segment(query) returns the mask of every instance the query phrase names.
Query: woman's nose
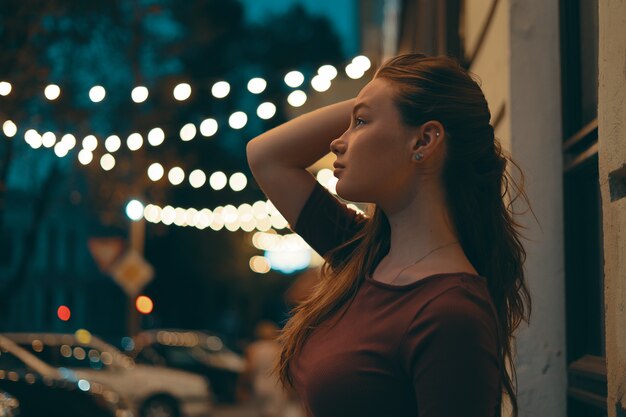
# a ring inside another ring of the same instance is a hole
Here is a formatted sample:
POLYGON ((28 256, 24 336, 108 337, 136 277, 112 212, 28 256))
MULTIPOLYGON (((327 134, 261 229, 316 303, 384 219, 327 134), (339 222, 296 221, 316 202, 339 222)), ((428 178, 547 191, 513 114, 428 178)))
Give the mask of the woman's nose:
POLYGON ((344 147, 342 143, 341 142, 341 137, 334 140, 330 143, 330 151, 333 153, 337 155, 339 153, 343 151, 344 147))

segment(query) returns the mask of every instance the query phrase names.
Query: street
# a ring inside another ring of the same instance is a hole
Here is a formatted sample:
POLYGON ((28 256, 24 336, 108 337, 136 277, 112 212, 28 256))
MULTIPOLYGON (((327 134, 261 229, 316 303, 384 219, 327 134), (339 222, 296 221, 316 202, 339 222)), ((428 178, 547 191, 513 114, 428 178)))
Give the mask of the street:
MULTIPOLYGON (((259 417, 260 413, 256 409, 253 403, 245 403, 245 404, 217 406, 212 417, 259 417)), ((299 404, 291 403, 280 417, 303 417, 304 415, 300 409, 299 404)))

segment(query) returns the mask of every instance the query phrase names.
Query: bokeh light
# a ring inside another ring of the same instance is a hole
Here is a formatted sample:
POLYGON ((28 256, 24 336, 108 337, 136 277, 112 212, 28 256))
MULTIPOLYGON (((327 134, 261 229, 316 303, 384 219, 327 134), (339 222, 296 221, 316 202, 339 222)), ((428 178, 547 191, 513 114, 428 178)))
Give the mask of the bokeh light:
POLYGON ((148 134, 148 142, 153 146, 157 146, 163 143, 165 136, 164 132, 162 129, 157 127, 150 130, 148 134))
POLYGON ((126 214, 131 220, 136 221, 140 220, 143 216, 144 206, 139 200, 133 199, 126 206, 126 214))
POLYGON ((114 157, 111 154, 107 153, 101 156, 100 162, 102 169, 106 171, 110 171, 115 165, 116 162, 114 157))
POLYGON ((121 145, 121 139, 116 135, 110 135, 105 141, 105 147, 107 151, 112 153, 115 152, 120 149, 121 145))
POLYGON ((206 182, 206 175, 202 170, 198 169, 192 171, 189 176, 189 181, 192 187, 197 188, 199 188, 203 186, 206 182))
POLYGON ((97 138, 93 135, 88 135, 83 139, 82 144, 83 149, 91 152, 95 150, 98 146, 98 142, 97 138))
POLYGON ((229 180, 229 184, 231 188, 235 191, 239 191, 243 190, 246 186, 247 184, 247 180, 246 175, 240 172, 239 172, 232 174, 229 180))
POLYGON ((273 103, 269 102, 264 102, 259 105, 257 109, 257 114, 259 118, 266 120, 272 118, 276 113, 276 107, 273 103))
POLYGON ((168 178, 171 184, 174 185, 178 185, 182 183, 184 181, 185 175, 184 171, 179 167, 173 167, 168 173, 168 178))
POLYGON ((220 171, 217 171, 210 175, 209 182, 210 186, 215 190, 220 190, 224 188, 228 182, 227 177, 224 172, 220 171))
POLYGON ((153 310, 154 305, 152 300, 147 296, 143 295, 140 296, 136 298, 136 307, 139 312, 143 314, 150 314, 153 310))
POLYGON ((218 124, 216 120, 212 118, 208 118, 201 122, 200 127, 200 132, 203 136, 208 137, 215 135, 218 129, 218 124))
POLYGON ((86 149, 82 149, 78 154, 78 158, 79 162, 83 165, 86 165, 90 163, 93 159, 93 153, 90 151, 86 149))
POLYGON ((244 127, 247 123, 247 114, 241 111, 237 111, 232 114, 229 118, 229 124, 231 128, 236 129, 240 129, 244 127))
POLYGON ((189 98, 191 94, 191 87, 189 84, 185 83, 180 83, 174 88, 173 93, 174 98, 179 101, 183 101, 189 98))
POLYGON ((260 94, 266 89, 267 83, 264 79, 259 77, 255 77, 255 78, 250 79, 247 85, 248 90, 252 93, 255 94, 260 94))
POLYGON ((57 312, 57 316, 60 320, 64 321, 68 321, 71 317, 71 313, 70 308, 64 305, 62 305, 58 307, 57 312))
POLYGON ((103 87, 98 85, 91 88, 89 92, 89 96, 91 100, 95 103, 101 102, 105 97, 106 95, 106 91, 103 87))
POLYGON ((299 107, 303 105, 306 101, 307 97, 305 92, 301 90, 296 90, 289 94, 289 95, 287 99, 288 103, 292 106, 295 107, 299 107))
POLYGON ((213 96, 220 99, 225 97, 229 94, 230 90, 230 85, 228 82, 224 81, 219 81, 214 84, 211 89, 211 92, 213 96))
POLYGON ((156 182, 162 178, 164 174, 164 170, 163 166, 159 163, 154 163, 149 166, 149 167, 147 171, 148 176, 151 180, 156 182))
POLYGON ((12 85, 8 82, 4 81, 1 81, 0 84, 0 95, 2 96, 6 96, 10 93, 12 89, 12 85))
POLYGON ((58 85, 54 84, 50 84, 44 89, 44 93, 45 97, 49 100, 54 100, 58 98, 60 94, 60 88, 58 85))
POLYGON ((180 132, 180 136, 181 140, 185 141, 189 141, 193 139, 196 135, 197 131, 196 126, 192 123, 187 123, 181 128, 180 132))
POLYGON ((284 82, 290 87, 295 88, 299 87, 304 81, 304 75, 299 71, 295 71, 295 70, 287 73, 284 78, 284 82))
POLYGON ((145 101, 148 97, 149 93, 148 89, 144 86, 137 86, 132 90, 131 95, 132 100, 136 103, 141 103, 145 101))
POLYGON ((4 135, 8 137, 14 137, 17 132, 17 128, 16 124, 12 121, 10 120, 6 120, 3 124, 2 128, 3 130, 4 135))

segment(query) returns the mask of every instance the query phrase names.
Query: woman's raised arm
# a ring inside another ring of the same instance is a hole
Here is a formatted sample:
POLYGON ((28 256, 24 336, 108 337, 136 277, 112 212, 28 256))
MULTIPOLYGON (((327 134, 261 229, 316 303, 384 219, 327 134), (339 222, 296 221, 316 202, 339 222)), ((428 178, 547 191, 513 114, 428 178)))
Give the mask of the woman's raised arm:
POLYGON ((291 226, 295 226, 299 214, 315 184, 315 178, 305 169, 330 152, 330 143, 342 134, 349 127, 351 114, 355 99, 350 99, 315 110, 284 123, 256 137, 248 142, 246 150, 248 162, 253 175, 262 190, 291 226))

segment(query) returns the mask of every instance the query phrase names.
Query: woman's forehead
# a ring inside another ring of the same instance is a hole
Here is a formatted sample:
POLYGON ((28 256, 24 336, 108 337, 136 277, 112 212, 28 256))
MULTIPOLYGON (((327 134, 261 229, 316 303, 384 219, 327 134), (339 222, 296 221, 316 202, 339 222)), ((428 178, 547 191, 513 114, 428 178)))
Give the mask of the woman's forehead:
POLYGON ((355 104, 355 108, 362 105, 377 110, 382 110, 392 107, 392 98, 393 89, 390 83, 384 79, 376 78, 363 87, 357 97, 355 104))

